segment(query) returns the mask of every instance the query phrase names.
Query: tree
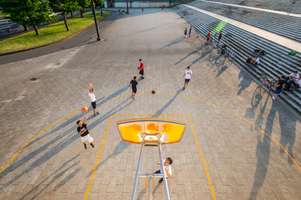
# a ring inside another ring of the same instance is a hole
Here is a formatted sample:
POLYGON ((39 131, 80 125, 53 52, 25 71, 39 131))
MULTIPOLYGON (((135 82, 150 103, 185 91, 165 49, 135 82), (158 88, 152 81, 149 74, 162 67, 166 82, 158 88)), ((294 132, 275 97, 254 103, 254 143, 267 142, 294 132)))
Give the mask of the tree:
POLYGON ((90 0, 78 0, 78 4, 80 8, 80 16, 83 17, 83 15, 85 8, 89 7, 90 5, 90 0))
POLYGON ((78 3, 74 0, 49 0, 51 8, 56 12, 61 12, 61 14, 63 17, 64 23, 67 31, 69 31, 69 28, 67 20, 67 14, 69 11, 72 15, 72 12, 79 9, 78 3))
POLYGON ((64 5, 67 12, 70 12, 71 16, 72 19, 73 16, 73 11, 80 10, 80 6, 79 6, 77 1, 73 0, 64 0, 64 5))
POLYGON ((100 6, 101 16, 103 16, 103 9, 105 5, 105 4, 104 0, 95 0, 95 4, 100 6))
POLYGON ((4 12, 9 14, 11 19, 16 22, 23 25, 25 30, 26 30, 28 25, 32 26, 37 36, 38 34, 39 36, 38 27, 41 23, 47 22, 50 19, 51 9, 49 8, 48 1, 44 0, 0 0, 0 5, 2 8, 4 12))

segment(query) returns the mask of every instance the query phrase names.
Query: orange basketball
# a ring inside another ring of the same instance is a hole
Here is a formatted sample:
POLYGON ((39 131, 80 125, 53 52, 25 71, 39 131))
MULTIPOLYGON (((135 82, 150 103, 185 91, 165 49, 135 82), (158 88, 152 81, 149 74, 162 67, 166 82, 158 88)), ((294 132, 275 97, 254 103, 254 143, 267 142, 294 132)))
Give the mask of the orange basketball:
POLYGON ((86 113, 87 113, 89 109, 88 106, 84 106, 81 108, 81 112, 86 113))

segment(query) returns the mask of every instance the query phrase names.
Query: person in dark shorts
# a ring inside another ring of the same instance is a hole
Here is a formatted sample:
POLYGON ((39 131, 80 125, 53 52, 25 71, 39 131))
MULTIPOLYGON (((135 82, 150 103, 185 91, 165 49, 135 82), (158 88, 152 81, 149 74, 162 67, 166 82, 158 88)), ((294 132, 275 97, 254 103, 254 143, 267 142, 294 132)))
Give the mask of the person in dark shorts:
POLYGON ((91 137, 87 128, 86 120, 84 119, 80 119, 82 120, 79 120, 75 123, 78 125, 77 130, 80 135, 82 143, 84 144, 84 148, 87 149, 87 144, 89 143, 93 149, 94 147, 94 140, 92 136, 91 137))
POLYGON ((96 109, 96 97, 94 93, 94 89, 93 87, 89 87, 89 91, 88 89, 89 93, 88 94, 91 100, 91 105, 93 109, 93 114, 95 117, 98 113, 99 114, 96 109))
POLYGON ((138 68, 141 80, 142 79, 144 79, 144 64, 142 60, 143 59, 139 59, 138 66, 138 68))
POLYGON ((130 80, 130 84, 132 91, 132 98, 135 99, 135 96, 137 92, 137 87, 138 83, 136 79, 138 78, 136 77, 135 75, 131 81, 130 80))
POLYGON ((188 32, 187 27, 185 27, 184 32, 184 37, 187 38, 187 34, 188 32))
POLYGON ((192 77, 192 69, 191 71, 190 66, 188 66, 185 70, 184 76, 185 80, 184 83, 183 90, 185 90, 192 77))
POLYGON ((188 37, 190 38, 191 37, 192 29, 192 25, 190 25, 188 33, 188 37))

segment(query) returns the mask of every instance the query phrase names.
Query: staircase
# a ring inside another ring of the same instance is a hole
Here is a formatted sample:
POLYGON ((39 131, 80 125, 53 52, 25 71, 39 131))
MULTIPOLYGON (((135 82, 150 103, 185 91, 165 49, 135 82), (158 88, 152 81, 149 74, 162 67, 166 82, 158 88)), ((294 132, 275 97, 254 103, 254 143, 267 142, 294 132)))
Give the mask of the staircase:
MULTIPOLYGON (((247 31, 241 29, 232 25, 227 24, 222 31, 223 35, 222 42, 224 43, 236 54, 234 62, 246 70, 258 81, 260 76, 264 73, 271 79, 276 79, 280 75, 287 75, 296 70, 301 72, 301 55, 293 56, 289 56, 288 54, 291 50, 283 46, 281 46, 247 31), (250 65, 245 62, 248 57, 252 56, 255 48, 265 49, 266 55, 261 58, 261 63, 256 66, 250 65)), ((183 16, 187 22, 191 24, 200 35, 206 36, 209 30, 211 31, 220 21, 220 20, 181 5, 179 7, 179 14, 183 16)), ((280 95, 281 99, 300 114, 301 114, 301 90, 296 90, 292 92, 285 92, 280 95)))

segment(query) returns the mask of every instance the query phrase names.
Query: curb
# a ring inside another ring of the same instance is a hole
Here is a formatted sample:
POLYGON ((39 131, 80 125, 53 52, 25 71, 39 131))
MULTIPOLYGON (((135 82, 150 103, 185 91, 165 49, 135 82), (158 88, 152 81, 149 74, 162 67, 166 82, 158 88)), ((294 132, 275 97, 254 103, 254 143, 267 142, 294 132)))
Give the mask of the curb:
MULTIPOLYGON (((0 57, 2 56, 14 54, 27 51, 32 50, 43 47, 47 46, 61 42, 71 39, 77 36, 81 33, 88 29, 94 25, 94 21, 92 24, 86 27, 80 31, 69 36, 65 38, 63 38, 57 41, 55 41, 51 43, 38 46, 30 48, 24 49, 19 50, 10 52, 2 53, 0 53, 0 57)), ((107 16, 101 21, 105 20, 105 18, 109 16, 109 15, 107 16)))

